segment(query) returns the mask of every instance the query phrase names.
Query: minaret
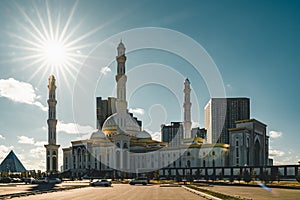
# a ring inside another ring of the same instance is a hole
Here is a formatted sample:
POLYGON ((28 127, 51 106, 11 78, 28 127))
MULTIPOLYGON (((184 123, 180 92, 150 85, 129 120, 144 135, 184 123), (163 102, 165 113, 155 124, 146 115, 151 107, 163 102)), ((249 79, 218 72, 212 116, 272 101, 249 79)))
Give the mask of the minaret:
POLYGON ((48 110, 48 118, 47 122, 48 126, 48 143, 49 144, 45 145, 46 151, 46 171, 51 173, 52 172, 57 172, 58 170, 58 148, 61 146, 56 144, 56 127, 57 123, 56 114, 56 105, 57 103, 55 95, 56 86, 55 83, 55 78, 52 74, 49 78, 49 86, 48 84, 49 94, 48 105, 49 109, 48 110))
MULTIPOLYGON (((117 87, 117 98, 116 105, 117 113, 118 111, 120 117, 124 119, 127 117, 127 110, 126 91, 126 87, 127 77, 125 73, 125 64, 126 60, 125 51, 126 49, 124 45, 121 40, 117 48, 117 54, 116 58, 117 64, 117 73, 116 77, 117 87)), ((120 119, 120 122, 118 122, 119 128, 123 129, 121 130, 126 130, 126 124, 122 122, 124 122, 124 120, 120 119)))
POLYGON ((192 105, 190 101, 190 94, 191 90, 190 87, 190 83, 188 79, 186 79, 184 83, 184 102, 183 106, 184 110, 184 138, 191 138, 191 124, 192 126, 191 117, 191 105, 192 105))
POLYGON ((125 73, 125 61, 126 63, 125 49, 126 49, 124 45, 121 40, 117 48, 118 55, 116 56, 117 66, 117 73, 116 77, 117 87, 117 95, 118 105, 117 109, 125 110, 127 109, 126 92, 126 87, 127 77, 125 73))

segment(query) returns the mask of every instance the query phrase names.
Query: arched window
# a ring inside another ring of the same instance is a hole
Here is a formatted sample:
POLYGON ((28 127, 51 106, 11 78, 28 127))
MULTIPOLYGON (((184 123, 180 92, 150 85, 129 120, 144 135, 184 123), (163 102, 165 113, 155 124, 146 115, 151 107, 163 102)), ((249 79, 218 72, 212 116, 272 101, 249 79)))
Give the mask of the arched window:
POLYGON ((53 170, 56 170, 57 168, 57 161, 56 163, 57 159, 56 157, 52 157, 52 160, 53 170))
POLYGON ((119 149, 120 147, 120 143, 118 142, 117 141, 116 145, 119 149))
POLYGON ((187 167, 190 168, 191 167, 191 163, 189 159, 187 162, 187 167))
POLYGON ((116 153, 116 168, 119 169, 120 169, 120 165, 121 161, 120 153, 118 150, 116 153))
POLYGON ((123 148, 125 149, 129 148, 128 147, 127 143, 124 143, 123 148))
POLYGON ((190 156, 190 152, 187 152, 187 156, 190 156))

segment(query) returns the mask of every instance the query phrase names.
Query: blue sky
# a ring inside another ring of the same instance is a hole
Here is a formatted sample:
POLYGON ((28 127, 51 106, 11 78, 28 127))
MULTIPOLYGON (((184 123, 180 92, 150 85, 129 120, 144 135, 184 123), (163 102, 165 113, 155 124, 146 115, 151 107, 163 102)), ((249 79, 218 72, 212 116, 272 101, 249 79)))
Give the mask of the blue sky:
MULTIPOLYGON (((32 49, 46 33, 51 33, 49 24, 53 25, 52 30, 54 34, 59 21, 59 36, 70 21, 63 37, 68 39, 66 43, 70 45, 68 51, 72 60, 64 67, 56 68, 58 105, 57 109, 59 124, 58 141, 62 147, 70 146, 69 142, 87 134, 77 135, 77 129, 82 133, 87 133, 95 128, 95 96, 107 97, 113 95, 115 68, 115 62, 111 62, 109 66, 97 66, 99 70, 98 80, 87 85, 78 81, 78 73, 83 70, 82 65, 92 55, 101 56, 117 54, 115 50, 98 54, 97 47, 108 38, 121 32, 136 28, 151 27, 158 27, 177 31, 191 38, 202 46, 214 61, 222 77, 227 96, 232 97, 249 97, 251 101, 251 116, 267 124, 270 137, 270 152, 274 158, 276 164, 297 164, 300 150, 298 143, 300 100, 299 88, 300 84, 298 76, 300 60, 300 17, 298 1, 216 1, 91 1, 48 1, 48 5, 43 1, 11 1, 5 0, 0 2, 0 110, 0 159, 4 158, 12 148, 22 161, 27 169, 44 169, 45 165, 43 144, 47 141, 47 80, 51 72, 51 67, 42 64, 46 52, 32 49), (79 86, 92 95, 88 100, 74 107, 74 93, 79 86), (85 110, 88 105, 92 110, 87 121, 82 122, 77 119, 78 112, 85 110), (44 31, 38 14, 46 26, 44 31), (33 25, 41 32, 39 36, 33 25)), ((165 51, 149 49, 143 49, 127 53, 128 86, 133 81, 145 80, 146 76, 136 76, 137 67, 167 66, 168 71, 179 77, 167 76, 163 79, 176 89, 165 88, 158 84, 149 84, 139 88, 128 98, 129 105, 140 119, 144 120, 144 127, 156 136, 161 124, 182 120, 181 99, 177 99, 176 95, 183 91, 183 79, 189 76, 194 94, 192 100, 192 119, 203 128, 203 109, 210 97, 205 80, 193 71, 191 64, 179 56, 165 51)), ((130 49, 130 39, 125 37, 122 42, 130 49)), ((115 49, 119 41, 115 41, 112 45, 115 49)), ((156 69, 154 74, 163 72, 156 69)), ((113 61, 113 56, 106 59, 113 61)), ((142 38, 147 40, 147 34, 142 38)))

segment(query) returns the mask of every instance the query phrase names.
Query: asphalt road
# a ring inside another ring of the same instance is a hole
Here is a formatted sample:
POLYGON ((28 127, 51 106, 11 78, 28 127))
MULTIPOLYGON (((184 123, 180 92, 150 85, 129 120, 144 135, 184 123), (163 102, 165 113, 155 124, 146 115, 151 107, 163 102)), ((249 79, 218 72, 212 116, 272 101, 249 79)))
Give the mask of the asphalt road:
POLYGON ((146 185, 148 186, 136 185, 135 186, 120 184, 116 184, 111 187, 90 187, 84 188, 51 193, 35 195, 30 195, 32 196, 18 198, 18 200, 80 200, 84 199, 95 200, 121 200, 137 200, 141 199, 146 200, 188 200, 205 199, 201 197, 188 191, 183 188, 179 187, 161 187, 158 185, 146 185))
POLYGON ((226 194, 233 195, 237 195, 244 198, 250 198, 254 200, 300 200, 300 190, 294 189, 286 189, 278 188, 264 189, 261 187, 252 187, 232 186, 215 186, 211 187, 206 187, 203 189, 210 189, 210 190, 226 194))

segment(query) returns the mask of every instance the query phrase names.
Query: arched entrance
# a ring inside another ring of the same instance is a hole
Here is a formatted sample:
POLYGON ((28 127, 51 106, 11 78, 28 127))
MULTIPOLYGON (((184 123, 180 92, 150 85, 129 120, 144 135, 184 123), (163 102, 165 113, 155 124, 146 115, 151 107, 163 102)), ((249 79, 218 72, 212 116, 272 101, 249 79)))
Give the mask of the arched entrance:
POLYGON ((260 143, 258 139, 257 139, 254 144, 254 164, 255 166, 259 166, 261 164, 260 159, 260 143))

